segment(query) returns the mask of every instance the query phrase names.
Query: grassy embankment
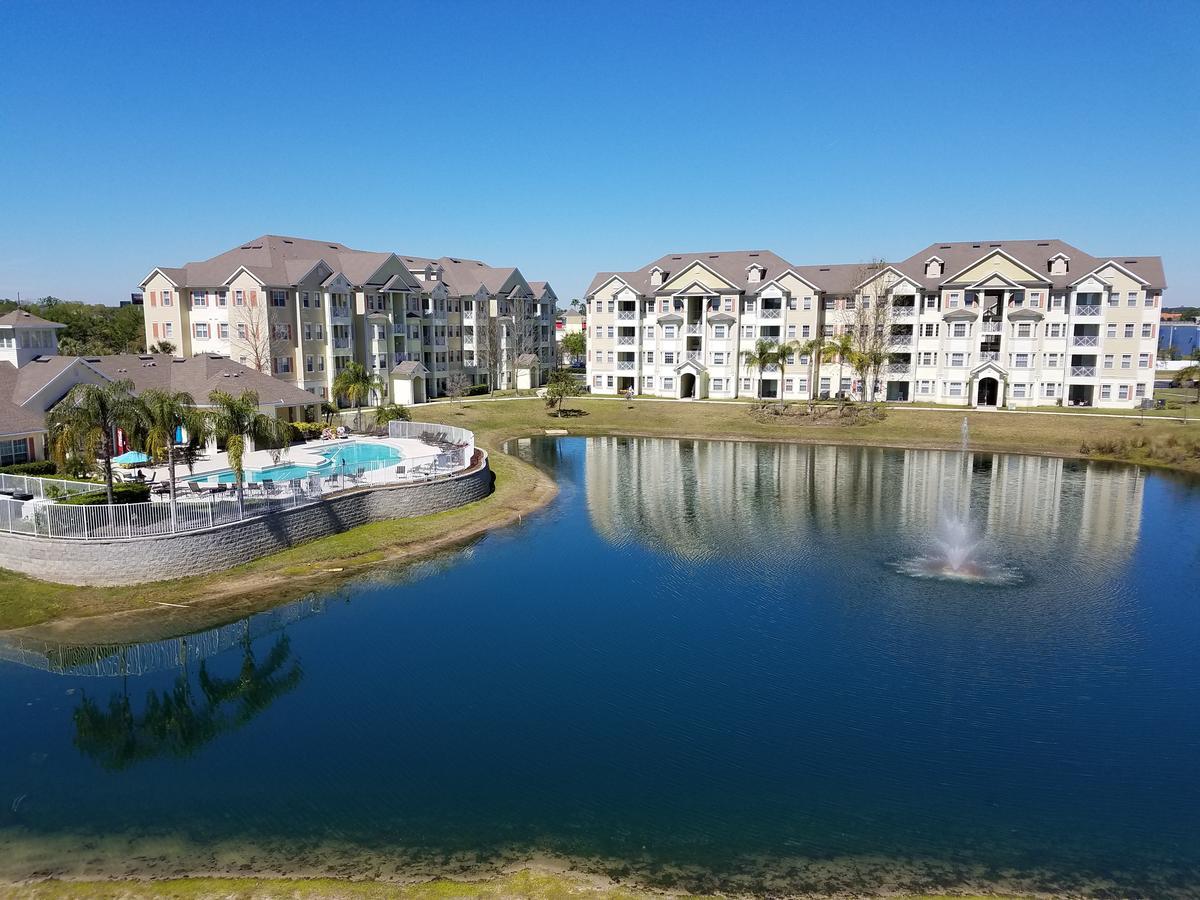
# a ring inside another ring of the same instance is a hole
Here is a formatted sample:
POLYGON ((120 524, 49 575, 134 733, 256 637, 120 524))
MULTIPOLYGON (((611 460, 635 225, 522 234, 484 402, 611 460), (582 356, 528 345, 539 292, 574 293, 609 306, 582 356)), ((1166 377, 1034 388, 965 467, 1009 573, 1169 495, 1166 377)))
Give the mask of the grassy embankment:
MULTIPOLYGON (((968 418, 972 449, 1077 456, 1085 446, 1090 457, 1141 463, 1200 474, 1200 424, 1145 418, 1054 416, 998 411, 976 412, 910 408, 891 411, 883 421, 857 425, 840 424, 833 416, 819 419, 756 416, 750 405, 583 398, 568 400, 570 416, 552 416, 537 398, 434 404, 420 408, 420 419, 471 428, 489 451, 497 479, 497 493, 481 502, 434 516, 372 524, 316 541, 221 573, 135 587, 95 589, 54 585, 0 570, 0 630, 63 619, 156 609, 156 623, 193 622, 187 617, 202 606, 207 622, 218 616, 228 619, 316 589, 331 587, 374 565, 402 560, 458 544, 544 504, 555 493, 551 480, 528 464, 496 451, 507 438, 543 433, 548 428, 564 428, 577 435, 611 434, 852 444, 925 448, 958 448, 963 414, 968 418)), ((115 623, 128 641, 130 621, 115 623)))
MULTIPOLYGON (((0 896, 33 900, 139 900, 143 898, 164 898, 168 900, 317 900, 322 897, 349 900, 450 900, 455 897, 470 900, 502 900, 506 898, 533 898, 537 900, 660 900, 665 897, 682 898, 688 895, 655 893, 593 879, 561 874, 545 874, 524 870, 516 873, 484 881, 472 882, 443 879, 408 885, 326 879, 278 879, 200 878, 153 881, 83 882, 48 881, 22 886, 0 887, 0 896)), ((889 900, 936 900, 928 895, 894 896, 889 900)), ((955 900, 982 900, 986 898, 955 895, 955 900)), ((1005 900, 993 895, 985 900, 1005 900)))

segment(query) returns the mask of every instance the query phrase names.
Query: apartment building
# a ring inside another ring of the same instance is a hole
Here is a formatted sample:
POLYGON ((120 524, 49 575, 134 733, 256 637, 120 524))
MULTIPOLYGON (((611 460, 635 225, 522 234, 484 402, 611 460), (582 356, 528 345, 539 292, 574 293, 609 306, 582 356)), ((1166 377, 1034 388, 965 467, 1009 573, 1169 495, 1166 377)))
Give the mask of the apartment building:
POLYGON ((797 266, 767 250, 669 254, 633 272, 598 272, 587 291, 588 381, 594 393, 634 392, 673 398, 765 397, 800 400, 838 395, 980 407, 1058 405, 1133 407, 1151 396, 1165 281, 1160 257, 1092 256, 1059 240, 935 243, 901 262, 797 266), (886 357, 868 385, 850 364, 800 353, 799 348, 816 337, 829 342, 843 334, 877 334, 886 357), (782 365, 760 370, 745 363, 744 354, 763 338, 791 348, 782 365))
POLYGON ((516 267, 496 268, 477 260, 443 257, 438 259, 356 250, 337 243, 265 234, 205 261, 153 269, 142 282, 147 346, 170 344, 175 355, 220 354, 299 387, 325 400, 333 399, 333 380, 351 361, 358 361, 385 381, 384 390, 370 399, 372 404, 388 401, 412 403, 447 394, 452 376, 463 375, 472 383, 494 383, 496 387, 535 386, 554 361, 554 292, 546 282, 528 282, 516 267))

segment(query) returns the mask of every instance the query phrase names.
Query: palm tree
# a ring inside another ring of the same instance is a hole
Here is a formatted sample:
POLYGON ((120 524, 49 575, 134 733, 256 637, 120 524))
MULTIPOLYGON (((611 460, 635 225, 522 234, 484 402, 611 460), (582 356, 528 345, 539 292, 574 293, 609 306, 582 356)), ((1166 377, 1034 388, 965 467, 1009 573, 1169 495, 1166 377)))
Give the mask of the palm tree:
POLYGON ((53 457, 60 466, 67 467, 69 457, 76 456, 92 460, 98 457, 103 460, 107 503, 113 505, 113 480, 112 459, 115 446, 115 434, 118 428, 131 437, 139 435, 149 421, 144 405, 133 393, 133 383, 127 379, 101 384, 77 384, 52 409, 48 418, 53 457))
POLYGON ((182 461, 191 471, 198 456, 206 428, 203 413, 196 409, 192 396, 185 392, 174 392, 152 389, 143 393, 141 399, 146 409, 148 420, 146 439, 147 453, 158 459, 165 458, 168 464, 171 512, 173 522, 176 514, 176 488, 175 469, 177 461, 182 461), (186 440, 179 442, 176 437, 182 430, 186 435, 186 440))
POLYGON ((817 394, 819 366, 822 358, 825 341, 823 334, 818 333, 815 337, 796 346, 796 352, 801 356, 807 356, 809 360, 809 394, 810 404, 817 394))
POLYGON ((824 345, 821 352, 822 362, 837 360, 839 376, 836 395, 842 395, 841 387, 843 378, 844 366, 854 352, 854 344, 853 337, 850 332, 846 331, 835 336, 824 345))
POLYGON ((247 439, 256 445, 260 443, 272 446, 288 447, 290 436, 288 423, 273 416, 260 412, 258 395, 253 391, 245 391, 236 397, 225 391, 217 390, 210 393, 209 400, 214 408, 208 412, 204 425, 205 436, 212 436, 224 443, 229 464, 235 478, 239 510, 243 503, 243 462, 247 439))
POLYGON ((386 428, 391 421, 410 421, 411 417, 406 407, 401 404, 395 403, 386 403, 376 407, 374 418, 374 423, 377 427, 386 428))
POLYGON ((767 366, 778 365, 780 357, 780 351, 776 342, 766 338, 759 338, 756 342, 754 348, 743 351, 742 356, 743 363, 747 368, 757 369, 759 376, 758 389, 755 395, 761 399, 762 375, 767 366))
POLYGON ((361 431, 362 409, 364 402, 368 401, 373 390, 381 395, 387 387, 381 377, 368 371, 361 363, 351 362, 335 377, 333 385, 334 394, 356 407, 357 430, 361 431))

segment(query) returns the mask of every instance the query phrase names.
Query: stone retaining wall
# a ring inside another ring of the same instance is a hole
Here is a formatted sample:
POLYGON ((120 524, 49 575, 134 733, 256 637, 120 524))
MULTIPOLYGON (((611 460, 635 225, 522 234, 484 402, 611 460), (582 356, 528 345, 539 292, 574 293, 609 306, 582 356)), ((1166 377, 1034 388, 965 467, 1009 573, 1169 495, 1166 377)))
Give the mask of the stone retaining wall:
POLYGON ((414 517, 447 510, 484 498, 492 492, 493 477, 485 453, 477 467, 445 479, 354 490, 311 505, 283 511, 216 528, 180 534, 105 541, 65 540, 0 532, 0 567, 49 581, 68 584, 113 586, 169 579, 219 571, 321 537, 375 521, 414 517))

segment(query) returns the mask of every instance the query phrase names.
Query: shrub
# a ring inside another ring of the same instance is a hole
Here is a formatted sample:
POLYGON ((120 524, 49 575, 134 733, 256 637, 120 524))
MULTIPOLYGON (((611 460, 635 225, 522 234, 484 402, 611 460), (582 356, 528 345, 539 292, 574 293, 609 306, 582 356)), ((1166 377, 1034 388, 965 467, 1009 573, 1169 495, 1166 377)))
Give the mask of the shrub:
MULTIPOLYGON (((144 502, 149 500, 150 488, 147 484, 133 484, 123 483, 113 485, 113 498, 115 504, 122 504, 144 502)), ((107 503, 107 497, 104 488, 100 490, 71 495, 59 501, 62 505, 103 505, 107 503)))
POLYGON ((322 423, 316 422, 291 422, 290 427, 291 437, 294 442, 301 442, 312 439, 319 438, 326 426, 322 423))
POLYGON ((483 395, 488 393, 488 385, 484 383, 485 384, 475 384, 468 388, 466 392, 466 396, 476 396, 483 395))
POLYGON ((41 477, 54 476, 57 472, 57 467, 53 461, 43 460, 15 464, 0 468, 0 473, 9 474, 41 477))

